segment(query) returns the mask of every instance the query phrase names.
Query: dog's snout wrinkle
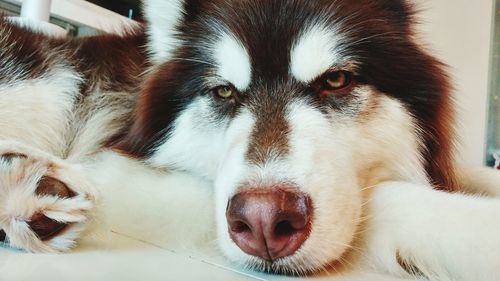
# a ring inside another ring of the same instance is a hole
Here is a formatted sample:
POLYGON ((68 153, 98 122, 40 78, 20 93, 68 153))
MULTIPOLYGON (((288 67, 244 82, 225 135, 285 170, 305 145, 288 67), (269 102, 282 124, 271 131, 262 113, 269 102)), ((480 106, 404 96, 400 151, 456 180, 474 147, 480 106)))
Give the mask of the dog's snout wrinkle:
POLYGON ((256 190, 244 191, 237 194, 230 200, 226 214, 228 222, 230 237, 245 253, 271 261, 294 254, 306 240, 310 232, 311 212, 311 200, 307 195, 298 192, 279 189, 280 190, 256 190))

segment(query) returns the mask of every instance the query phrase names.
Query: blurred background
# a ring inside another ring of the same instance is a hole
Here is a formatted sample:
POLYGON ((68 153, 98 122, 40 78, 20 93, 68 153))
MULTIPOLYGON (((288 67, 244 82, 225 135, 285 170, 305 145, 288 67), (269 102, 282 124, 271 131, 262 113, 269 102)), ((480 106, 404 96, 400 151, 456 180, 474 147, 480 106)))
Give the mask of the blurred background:
POLYGON ((489 110, 489 119, 488 124, 489 128, 488 133, 487 156, 487 161, 489 165, 496 165, 496 167, 500 169, 500 0, 496 0, 494 12, 494 26, 492 34, 491 65, 491 73, 490 71, 491 79, 490 93, 489 110), (490 157, 492 153, 496 154, 494 158, 490 157))
POLYGON ((140 0, 90 0, 87 2, 90 2, 117 13, 124 16, 130 17, 135 20, 142 21, 142 14, 140 8, 140 0))

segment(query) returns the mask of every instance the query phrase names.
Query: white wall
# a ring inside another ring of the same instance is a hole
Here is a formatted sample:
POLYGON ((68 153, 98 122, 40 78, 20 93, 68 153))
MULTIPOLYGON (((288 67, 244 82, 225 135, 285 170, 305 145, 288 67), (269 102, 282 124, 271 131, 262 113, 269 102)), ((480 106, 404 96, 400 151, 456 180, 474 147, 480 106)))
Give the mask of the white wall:
MULTIPOLYGON (((124 27, 128 27, 135 24, 133 21, 127 18, 89 2, 81 0, 51 0, 51 7, 50 11, 51 15, 75 24, 79 26, 87 26, 99 30, 107 32, 115 32, 119 33, 124 30, 124 27)), ((20 5, 23 3, 23 0, 7 0, 5 1, 20 5)))
POLYGON ((450 72, 454 81, 456 90, 455 95, 459 107, 458 118, 459 126, 458 130, 461 141, 461 145, 458 151, 457 160, 464 165, 484 165, 487 119, 487 102, 488 98, 491 39, 494 8, 494 0, 415 0, 424 10, 421 16, 423 23, 420 29, 422 33, 421 37, 435 54, 450 66, 450 72))

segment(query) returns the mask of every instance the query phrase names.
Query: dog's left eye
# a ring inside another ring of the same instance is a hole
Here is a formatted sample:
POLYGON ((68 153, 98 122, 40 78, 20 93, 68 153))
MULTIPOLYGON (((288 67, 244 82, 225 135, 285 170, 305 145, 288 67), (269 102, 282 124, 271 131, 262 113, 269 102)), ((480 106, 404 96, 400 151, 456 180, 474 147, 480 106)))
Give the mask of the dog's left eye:
POLYGON ((353 85, 353 78, 351 73, 346 71, 332 71, 322 76, 316 84, 319 91, 321 95, 326 95, 333 94, 346 89, 353 85))

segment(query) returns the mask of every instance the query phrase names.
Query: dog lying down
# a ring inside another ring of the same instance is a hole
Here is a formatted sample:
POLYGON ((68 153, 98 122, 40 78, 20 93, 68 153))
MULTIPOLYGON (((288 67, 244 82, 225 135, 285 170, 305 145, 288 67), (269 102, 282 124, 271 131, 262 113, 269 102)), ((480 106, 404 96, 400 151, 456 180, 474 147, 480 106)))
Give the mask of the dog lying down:
MULTIPOLYGON (((65 252, 75 246, 92 219, 99 221, 97 208, 101 192, 94 183, 106 176, 119 180, 120 175, 98 173, 102 158, 113 157, 109 149, 155 169, 186 172, 213 187, 214 224, 202 224, 192 232, 215 232, 219 250, 235 265, 278 274, 307 275, 323 270, 367 267, 396 276, 441 280, 495 280, 500 274, 500 200, 500 174, 490 169, 458 172, 453 166, 453 107, 450 97, 450 85, 442 64, 415 42, 413 34, 414 8, 404 0, 314 0, 145 0, 146 28, 134 27, 125 35, 108 35, 78 39, 57 39, 0 20, 0 238, 10 245, 31 252, 65 252)), ((180 218, 197 209, 198 199, 193 195, 171 215, 180 218)), ((124 169, 122 177, 148 181, 147 173, 124 169)), ((171 202, 189 195, 179 190, 169 199, 149 195, 149 199, 171 202)), ((141 183, 132 187, 125 182, 123 187, 141 190, 141 183)))

